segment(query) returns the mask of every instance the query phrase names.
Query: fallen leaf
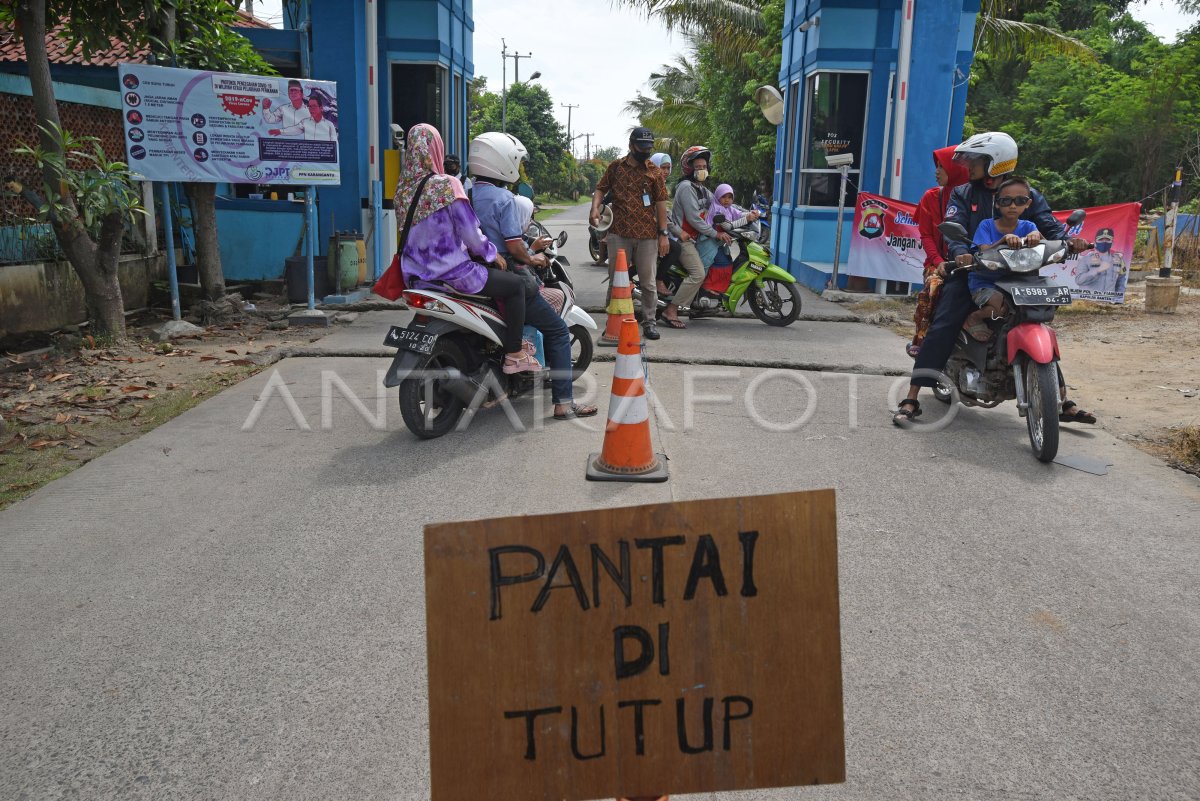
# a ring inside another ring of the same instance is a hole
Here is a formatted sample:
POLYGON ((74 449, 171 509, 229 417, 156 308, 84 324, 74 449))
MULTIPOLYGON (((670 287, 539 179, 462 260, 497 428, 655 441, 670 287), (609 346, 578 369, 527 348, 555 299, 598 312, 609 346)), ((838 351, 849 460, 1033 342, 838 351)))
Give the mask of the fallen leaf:
POLYGON ((132 392, 143 391, 147 389, 147 387, 142 385, 129 385, 121 388, 121 392, 128 393, 132 392))
POLYGON ((256 363, 249 359, 244 358, 240 359, 231 360, 230 363, 231 364, 239 366, 252 366, 256 363))
POLYGON ((27 389, 28 392, 33 392, 37 390, 37 385, 35 384, 30 384, 27 389))
POLYGON ((140 397, 144 399, 152 399, 157 396, 156 395, 155 393, 146 393, 140 396, 140 397))
POLYGON ((19 403, 14 409, 15 412, 22 412, 26 410, 30 407, 31 403, 19 403))
POLYGON ((239 355, 237 349, 236 349, 230 348, 232 349, 226 349, 225 353, 230 353, 235 355, 239 355))
POLYGON ((179 384, 177 383, 168 383, 166 387, 167 390, 173 390, 177 388, 178 388, 179 384))
POLYGON ((90 334, 85 336, 85 340, 88 342, 90 348, 95 349, 96 345, 95 338, 90 334))
POLYGON ((198 390, 193 390, 191 394, 192 399, 199 397, 202 391, 198 390))
POLYGON ((62 440, 39 440, 28 444, 29 449, 39 450, 60 445, 65 442, 62 440))
POLYGON ((63 413, 58 413, 55 418, 55 424, 64 424, 68 423, 71 419, 71 415, 63 413))
POLYGON ((202 361, 214 361, 219 359, 219 357, 208 355, 203 355, 198 358, 202 361))
POLYGON ((138 405, 133 413, 124 419, 129 420, 133 419, 139 416, 142 411, 142 407, 138 405))
POLYGON ((25 438, 23 434, 19 433, 15 435, 8 441, 0 446, 0 453, 3 453, 22 442, 25 438))
POLYGON ((49 378, 48 381, 50 383, 54 383, 74 376, 70 373, 59 373, 49 378))

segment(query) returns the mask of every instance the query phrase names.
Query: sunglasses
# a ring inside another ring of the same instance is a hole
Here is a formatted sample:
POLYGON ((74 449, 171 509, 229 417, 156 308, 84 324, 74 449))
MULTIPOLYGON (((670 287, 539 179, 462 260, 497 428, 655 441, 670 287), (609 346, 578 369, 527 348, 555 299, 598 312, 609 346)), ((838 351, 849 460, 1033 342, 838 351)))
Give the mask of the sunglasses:
POLYGON ((1005 207, 1013 205, 1017 205, 1021 206, 1028 205, 1033 199, 1029 196, 1004 196, 1006 197, 1001 197, 996 200, 996 205, 1000 207, 1005 207))

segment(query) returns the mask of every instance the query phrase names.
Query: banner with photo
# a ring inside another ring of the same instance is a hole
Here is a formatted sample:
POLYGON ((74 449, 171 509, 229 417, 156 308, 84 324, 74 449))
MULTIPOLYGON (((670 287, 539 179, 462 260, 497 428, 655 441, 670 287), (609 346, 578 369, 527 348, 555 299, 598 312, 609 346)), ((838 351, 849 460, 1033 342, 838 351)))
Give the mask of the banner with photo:
POLYGON ((144 180, 265 184, 336 185, 340 183, 337 89, 334 82, 189 70, 130 63, 119 64, 127 161, 136 178, 144 180))
MULTIPOLYGON (((1071 234, 1096 242, 1096 248, 1077 255, 1070 255, 1065 262, 1043 268, 1040 274, 1070 288, 1075 299, 1115 303, 1123 303, 1130 258, 1136 237, 1140 208, 1139 203, 1125 203, 1086 209, 1087 217, 1083 225, 1071 230, 1071 234)), ((860 191, 857 197, 846 274, 922 285, 925 253, 915 219, 916 205, 860 191)), ((1071 211, 1054 211, 1055 217, 1064 222, 1071 211)))

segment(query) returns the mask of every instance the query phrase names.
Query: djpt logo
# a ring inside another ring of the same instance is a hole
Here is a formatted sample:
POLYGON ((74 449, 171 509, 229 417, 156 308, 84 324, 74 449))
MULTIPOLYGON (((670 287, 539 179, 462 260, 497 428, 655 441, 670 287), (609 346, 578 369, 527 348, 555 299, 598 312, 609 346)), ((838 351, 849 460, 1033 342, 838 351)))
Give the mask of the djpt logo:
POLYGON ((886 203, 872 199, 866 199, 860 205, 862 210, 859 231, 860 236, 867 239, 873 239, 882 236, 885 232, 886 213, 889 207, 886 203))

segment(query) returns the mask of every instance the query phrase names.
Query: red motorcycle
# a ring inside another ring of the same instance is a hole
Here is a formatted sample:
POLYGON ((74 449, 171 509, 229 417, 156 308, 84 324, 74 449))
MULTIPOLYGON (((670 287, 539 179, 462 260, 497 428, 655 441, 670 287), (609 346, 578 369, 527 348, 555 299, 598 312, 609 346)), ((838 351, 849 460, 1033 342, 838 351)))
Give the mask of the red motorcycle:
MULTIPOLYGON (((933 390, 935 398, 948 404, 957 399, 965 405, 992 408, 1007 400, 1017 400, 1018 414, 1026 419, 1030 443, 1036 458, 1045 463, 1054 460, 1059 446, 1060 354, 1055 332, 1050 326, 1058 306, 1071 304, 1070 288, 1052 283, 1038 273, 1043 266, 1063 261, 1070 251, 1068 240, 1045 240, 1030 246, 979 251, 962 225, 945 221, 938 228, 947 239, 972 247, 973 265, 963 268, 1006 272, 1007 276, 995 285, 1005 295, 1007 314, 989 324, 994 334, 986 341, 979 341, 962 331, 944 370, 950 386, 940 382, 933 390)), ((1065 221, 1069 230, 1082 224, 1086 212, 1078 209, 1065 221)))

